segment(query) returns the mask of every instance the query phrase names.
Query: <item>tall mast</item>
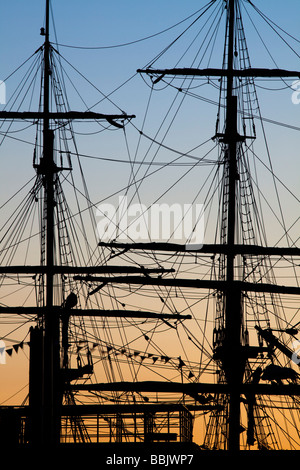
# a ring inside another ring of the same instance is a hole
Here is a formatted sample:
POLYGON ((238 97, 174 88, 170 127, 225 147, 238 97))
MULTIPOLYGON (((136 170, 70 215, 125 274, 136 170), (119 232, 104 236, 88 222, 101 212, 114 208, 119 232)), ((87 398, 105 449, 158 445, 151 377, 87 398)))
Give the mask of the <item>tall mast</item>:
POLYGON ((54 133, 50 126, 49 112, 50 100, 50 53, 49 30, 49 0, 46 0, 46 18, 44 52, 44 72, 43 115, 43 163, 41 169, 45 178, 46 229, 46 311, 44 321, 44 365, 43 369, 44 380, 43 387, 44 391, 43 396, 43 444, 50 445, 57 443, 59 439, 59 418, 58 414, 59 396, 60 395, 58 387, 60 362, 59 355, 59 320, 57 314, 53 309, 53 283, 54 275, 53 271, 54 259, 54 181, 55 167, 53 149, 54 133))
MULTIPOLYGON (((45 28, 41 28, 41 33, 44 37, 44 43, 41 49, 43 53, 42 102, 42 109, 33 112, 5 111, 0 111, 0 119, 29 119, 35 121, 40 120, 43 127, 42 155, 39 164, 33 164, 42 178, 44 192, 43 199, 44 203, 43 214, 45 225, 45 247, 46 255, 41 262, 42 266, 36 267, 30 272, 39 273, 46 277, 46 288, 42 306, 32 308, 32 314, 38 315, 40 322, 36 328, 31 328, 30 347, 29 407, 30 411, 29 437, 30 443, 37 447, 55 448, 60 442, 61 413, 63 396, 65 384, 60 368, 60 316, 63 310, 55 304, 54 291, 54 283, 55 275, 69 274, 77 272, 84 273, 90 273, 90 269, 82 266, 76 269, 69 266, 57 266, 55 258, 55 219, 56 193, 55 188, 57 172, 64 169, 56 166, 54 155, 54 132, 50 122, 58 119, 70 121, 77 120, 95 120, 104 121, 110 125, 119 128, 123 128, 124 122, 136 117, 125 113, 113 114, 106 114, 88 111, 56 111, 52 112, 50 104, 51 59, 52 47, 49 40, 50 6, 50 0, 46 0, 46 15, 45 28)), ((100 310, 92 310, 90 314, 97 314, 100 310)), ((22 267, 18 266, 17 271, 22 271, 22 267)), ((133 314, 140 316, 140 311, 133 314)), ((115 311, 109 313, 115 316, 115 311)), ((96 268, 91 272, 98 272, 96 268)))
MULTIPOLYGON (((153 83, 157 83, 166 76, 201 77, 226 77, 226 95, 225 128, 224 133, 219 133, 215 136, 224 146, 224 158, 226 185, 226 222, 225 243, 211 251, 215 253, 223 252, 226 260, 226 278, 222 289, 224 301, 224 339, 216 349, 214 356, 216 360, 220 360, 225 374, 227 391, 229 398, 229 410, 226 447, 230 452, 235 453, 240 450, 240 396, 242 392, 246 353, 243 349, 241 338, 242 322, 242 312, 241 291, 249 290, 250 286, 243 285, 235 276, 235 268, 234 263, 235 255, 241 252, 240 249, 250 249, 242 245, 238 245, 235 238, 236 228, 236 191, 238 174, 237 159, 240 143, 248 136, 239 136, 237 126, 238 105, 237 97, 234 93, 234 82, 237 77, 243 78, 268 77, 299 77, 299 71, 291 71, 279 69, 253 68, 234 68, 236 23, 236 9, 238 0, 226 0, 227 19, 226 24, 226 51, 227 62, 222 69, 211 68, 201 69, 197 68, 139 69, 138 72, 152 75, 153 83)), ((253 253, 258 255, 262 250, 258 247, 253 247, 253 253)), ((265 285, 260 285, 261 291, 265 292, 269 289, 265 285)), ((211 288, 219 288, 210 283, 211 288)), ((219 383, 220 391, 223 384, 219 383)))
POLYGON ((227 239, 226 276, 227 284, 227 290, 225 296, 225 326, 224 363, 225 372, 230 391, 229 398, 229 408, 228 451, 237 451, 239 447, 240 423, 240 386, 242 378, 242 371, 240 365, 241 341, 241 292, 235 287, 234 280, 234 254, 236 219, 236 191, 237 169, 237 145, 238 141, 237 124, 237 97, 233 95, 233 91, 234 47, 235 23, 235 0, 229 0, 227 7, 227 15, 228 41, 227 54, 228 62, 227 66, 226 113, 225 133, 226 153, 226 162, 228 170, 228 198, 227 239))

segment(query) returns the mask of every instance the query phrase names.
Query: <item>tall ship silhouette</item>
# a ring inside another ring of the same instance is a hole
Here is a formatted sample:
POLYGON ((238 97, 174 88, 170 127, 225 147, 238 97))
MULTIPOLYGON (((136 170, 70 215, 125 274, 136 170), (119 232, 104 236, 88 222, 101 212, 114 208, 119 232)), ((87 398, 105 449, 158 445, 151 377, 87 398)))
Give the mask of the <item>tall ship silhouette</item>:
MULTIPOLYGON (((13 375, 19 359, 28 378, 11 400, 4 400, 0 408, 1 442, 21 448, 105 448, 104 455, 147 455, 152 452, 184 459, 210 452, 273 451, 299 451, 299 302, 299 185, 293 183, 298 168, 287 163, 299 156, 291 147, 292 139, 283 145, 278 132, 299 133, 298 126, 280 120, 282 102, 273 100, 274 119, 264 115, 258 96, 283 91, 287 104, 295 110, 299 72, 299 41, 260 11, 254 1, 220 0, 199 3, 199 10, 177 25, 182 30, 146 65, 137 64, 136 77, 143 83, 147 104, 141 116, 136 112, 134 99, 128 112, 115 105, 111 95, 100 95, 98 102, 89 105, 70 77, 68 69, 85 81, 85 76, 66 59, 51 29, 51 3, 46 0, 45 26, 40 30, 42 45, 15 71, 24 73, 19 85, 0 110, 2 158, 13 144, 13 156, 22 151, 33 160, 31 179, 9 194, 2 195, 0 248, 1 298, 1 373, 13 375), (257 49, 268 49, 257 28, 259 21, 266 25, 291 55, 291 69, 260 63, 260 53, 250 61, 251 51, 246 39, 247 27, 256 33, 257 49), (99 176, 98 199, 85 176, 86 161, 99 176), (105 150, 116 149, 118 156, 101 157, 103 135, 109 135, 105 150), (98 155, 82 148, 82 136, 96 143, 98 155), (76 99, 82 105, 74 109, 66 92, 69 84, 76 99), (277 166, 291 175, 291 187, 287 186, 285 172, 276 173, 277 166), (111 194, 101 193, 107 181, 111 181, 111 194), (273 160, 272 153, 281 151, 281 165, 273 160)), ((0 87, 14 79, 14 72, 0 87)), ((10 386, 6 379, 1 388, 10 386)))

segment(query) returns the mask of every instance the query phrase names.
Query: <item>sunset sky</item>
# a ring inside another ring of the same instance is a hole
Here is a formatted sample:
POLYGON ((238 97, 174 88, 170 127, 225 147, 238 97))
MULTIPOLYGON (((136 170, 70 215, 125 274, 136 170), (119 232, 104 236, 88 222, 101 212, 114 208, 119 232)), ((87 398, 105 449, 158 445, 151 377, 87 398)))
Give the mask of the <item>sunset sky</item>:
MULTIPOLYGON (((55 29, 51 21, 50 40, 59 51, 62 57, 62 62, 72 81, 75 74, 78 79, 74 84, 88 106, 92 106, 102 98, 101 93, 106 95, 117 89, 110 97, 112 102, 100 103, 94 110, 106 112, 116 112, 121 109, 127 113, 136 115, 135 125, 140 130, 150 90, 136 70, 145 66, 195 19, 195 13, 207 2, 192 0, 185 3, 175 0, 144 2, 135 1, 121 2, 88 1, 84 3, 74 0, 65 0, 61 2, 53 0, 52 7, 55 29), (75 69, 90 81, 81 80, 75 69), (80 47, 87 48, 99 47, 99 49, 80 49, 80 47), (155 36, 142 41, 138 41, 150 36, 155 36), (156 34, 166 30, 163 34, 156 34)), ((0 57, 1 68, 0 79, 6 81, 7 100, 10 98, 15 85, 25 72, 26 67, 7 79, 17 68, 41 46, 43 39, 39 33, 44 23, 44 1, 32 0, 26 3, 20 0, 10 2, 5 2, 2 8, 0 35, 1 42, 0 57)), ((275 68, 273 58, 281 68, 297 69, 299 58, 278 38, 271 25, 264 24, 246 2, 242 2, 247 7, 243 12, 249 50, 252 66, 275 68), (253 24, 247 16, 252 10, 253 24), (263 37, 263 44, 259 36, 263 37)), ((298 15, 300 6, 298 0, 288 0, 288 8, 283 8, 281 0, 269 2, 258 0, 254 4, 277 24, 297 38, 298 31, 298 15)), ((262 111, 264 117, 271 118, 290 124, 295 124, 299 118, 300 106, 293 105, 291 99, 291 91, 287 90, 281 101, 272 93, 265 95, 262 111), (285 110, 281 103, 285 104, 285 110)), ((180 42, 170 50, 171 55, 165 54, 155 66, 169 67, 174 65, 174 59, 181 54, 182 46, 180 42)), ((82 153, 105 154, 111 143, 106 145, 103 137, 101 141, 97 140, 95 145, 85 141, 82 153)), ((209 119, 199 123, 198 129, 213 136, 216 115, 216 109, 212 107, 209 119)), ((72 84, 67 82, 69 89, 71 109, 85 109, 72 84)), ((215 66, 221 67, 222 51, 220 46, 214 56, 215 66)), ((5 181, 10 180, 14 169, 5 161, 7 174, 5 181)), ((22 158, 20 162, 25 173, 27 168, 31 171, 29 163, 22 158)), ((277 141, 277 132, 274 136, 275 149, 281 145, 282 140, 277 141)), ((157 96, 161 104, 165 98, 161 91, 157 96)), ((286 138, 294 140, 296 133, 290 133, 286 138)), ((284 35, 296 49, 297 43, 284 35)), ((223 29, 220 27, 219 38, 223 37, 223 29)), ((200 113, 203 105, 196 104, 200 113)), ((119 183, 125 178, 122 174, 119 183)), ((283 172, 286 166, 278 170, 283 172)), ((5 185, 1 184, 2 192, 5 185)), ((264 91, 259 89, 260 95, 264 91)))
MULTIPOLYGON (((83 155, 81 169, 85 172, 95 216, 97 203, 114 202, 132 178, 132 170, 127 157, 150 160, 151 139, 159 135, 159 123, 165 109, 172 105, 172 94, 162 85, 154 96, 154 105, 148 106, 148 99, 152 92, 149 86, 150 80, 137 74, 136 70, 152 62, 197 16, 196 12, 207 3, 202 0, 155 0, 147 2, 135 0, 107 2, 96 0, 51 0, 54 23, 50 22, 50 40, 65 71, 66 86, 69 90, 70 108, 77 111, 89 109, 101 112, 134 114, 133 126, 129 125, 125 129, 106 133, 88 125, 74 127, 78 133, 79 153, 83 155), (139 140, 144 125, 148 140, 142 145, 139 140)), ((265 100, 260 110, 266 120, 264 129, 257 127, 258 137, 264 137, 264 130, 270 131, 269 148, 258 140, 258 150, 264 162, 268 163, 268 152, 274 153, 273 168, 283 184, 279 185, 283 211, 289 228, 298 217, 298 202, 286 188, 298 195, 300 166, 299 151, 300 105, 293 98, 293 90, 281 83, 275 83, 274 88, 282 89, 282 95, 269 90, 269 84, 260 82, 257 92, 259 97, 265 100)), ((253 24, 247 15, 252 10, 245 1, 244 20, 251 63, 255 67, 281 68, 300 70, 299 24, 300 10, 299 0, 271 0, 253 0, 256 6, 284 30, 288 31, 293 38, 283 34, 284 39, 292 45, 294 51, 285 44, 272 29, 273 23, 264 24, 254 11, 253 24)), ((44 43, 39 29, 44 26, 45 6, 42 0, 3 2, 0 18, 0 79, 5 81, 7 101, 14 102, 13 90, 27 70, 27 63, 18 69, 44 43)), ((188 98, 183 106, 184 116, 173 133, 165 141, 166 146, 157 157, 158 164, 175 156, 168 153, 168 146, 187 152, 203 157, 197 145, 214 137, 217 108, 218 93, 208 82, 199 93, 202 97, 208 90, 212 101, 207 104, 200 100, 194 103, 188 98)), ((0 198, 2 203, 36 174, 32 167, 33 149, 34 131, 25 128, 25 137, 19 132, 10 135, 11 139, 1 147, 0 198)), ((164 201, 190 203, 194 198, 208 169, 199 166, 182 181, 178 178, 182 169, 174 166, 167 171, 160 171, 153 177, 146 178, 140 193, 146 203, 154 203, 169 184, 172 190, 166 192, 164 201), (172 184, 178 179, 179 183, 173 191, 172 184)), ((24 398, 22 387, 26 386, 29 348, 26 344, 18 353, 19 363, 14 352, 6 361, 6 365, 0 365, 0 404, 10 404, 24 398)), ((155 63, 155 67, 174 67, 195 36, 188 36, 186 42, 180 40, 155 63)), ((270 229, 270 239, 273 244, 281 240, 281 227, 273 213, 277 214, 276 200, 271 197, 265 221, 270 229)), ((0 337, 11 331, 7 347, 11 347, 16 338, 28 340, 28 324, 20 331, 8 322, 1 326, 0 337)), ((223 51, 220 45, 225 31, 221 27, 210 66, 221 67, 223 51)), ((274 181, 262 164, 258 171, 258 178, 266 194, 274 181)), ((33 108, 39 101, 28 93, 27 101, 19 105, 24 111, 29 102, 33 108)), ((298 238, 299 222, 295 226, 293 235, 298 238)), ((36 92, 40 83, 38 78, 34 85, 36 92)), ((39 254, 32 249, 32 260, 39 254)), ((181 67, 191 65, 180 61, 181 67)))

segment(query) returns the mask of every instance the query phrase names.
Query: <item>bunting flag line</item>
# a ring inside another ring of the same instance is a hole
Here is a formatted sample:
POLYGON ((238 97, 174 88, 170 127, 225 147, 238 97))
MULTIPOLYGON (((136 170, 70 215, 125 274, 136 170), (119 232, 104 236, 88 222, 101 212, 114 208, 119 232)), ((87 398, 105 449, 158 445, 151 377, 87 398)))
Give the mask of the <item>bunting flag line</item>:
POLYGON ((26 345, 30 346, 30 342, 29 341, 27 342, 22 341, 22 342, 15 344, 10 348, 6 349, 6 353, 11 357, 14 350, 17 354, 19 350, 19 349, 23 349, 24 345, 26 345))
MULTIPOLYGON (((136 350, 132 352, 128 350, 123 347, 122 348, 109 345, 103 342, 98 343, 93 343, 91 350, 93 350, 100 346, 100 352, 109 356, 113 353, 113 356, 123 355, 130 359, 134 358, 135 359, 139 358, 142 363, 147 359, 152 360, 153 365, 159 360, 165 364, 169 363, 171 361, 175 362, 177 358, 178 362, 176 367, 181 371, 183 367, 188 368, 184 361, 180 357, 176 358, 172 358, 168 356, 162 355, 160 356, 153 353, 145 353, 141 351, 136 350), (105 347, 105 349, 102 348, 105 347)), ((191 379, 196 378, 192 371, 187 370, 188 378, 191 379)), ((151 339, 148 336, 144 334, 144 338, 148 341, 151 339)))
MULTIPOLYGON (((110 359, 112 355, 116 357, 120 355, 124 355, 129 359, 140 359, 141 363, 148 359, 152 361, 152 365, 156 364, 159 360, 165 364, 167 364, 171 361, 176 362, 174 361, 178 360, 177 369, 182 371, 183 367, 189 369, 185 363, 180 356, 177 358, 170 358, 172 357, 161 355, 156 355, 153 353, 147 353, 140 351, 134 350, 136 351, 132 352, 123 347, 115 347, 104 342, 98 343, 94 342, 89 350, 91 351, 96 349, 97 347, 101 347, 101 353, 108 356, 106 357, 110 359)), ((23 349, 24 345, 30 346, 30 341, 26 342, 22 341, 22 342, 15 344, 10 348, 6 349, 6 353, 10 356, 12 356, 13 352, 18 353, 19 349, 23 349)), ((191 370, 186 371, 189 380, 195 378, 195 376, 191 370)), ((77 354, 86 346, 82 345, 77 345, 77 354)), ((88 346, 87 341, 82 340, 78 343, 86 343, 87 348, 88 346)), ((143 335, 148 342, 149 338, 147 335, 143 335)))

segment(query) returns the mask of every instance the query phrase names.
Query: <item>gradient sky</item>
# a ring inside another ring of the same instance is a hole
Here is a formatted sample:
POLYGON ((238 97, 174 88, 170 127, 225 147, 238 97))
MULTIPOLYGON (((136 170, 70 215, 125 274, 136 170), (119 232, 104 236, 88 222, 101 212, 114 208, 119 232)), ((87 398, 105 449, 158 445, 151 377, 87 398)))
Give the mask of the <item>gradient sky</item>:
MULTIPOLYGON (((134 0, 107 2, 96 0, 88 0, 84 2, 77 0, 53 0, 52 5, 60 53, 85 75, 106 95, 135 74, 136 69, 145 65, 180 33, 187 23, 177 27, 163 34, 139 43, 124 47, 90 50, 72 49, 62 45, 94 47, 98 46, 102 47, 127 43, 152 35, 172 26, 202 7, 206 2, 198 0, 191 0, 184 2, 177 0, 155 0, 148 2, 134 0)), ((0 79, 4 80, 28 57, 42 45, 43 39, 39 34, 40 29, 44 24, 44 0, 12 0, 3 3, 0 18, 0 79)), ((276 154, 274 165, 276 173, 295 191, 299 188, 299 132, 279 129, 270 125, 272 133, 271 148, 276 154)), ((1 149, 0 154, 2 169, 0 177, 0 193, 2 201, 10 193, 13 181, 17 187, 34 174, 32 167, 32 149, 15 144, 14 150, 1 149)), ((255 4, 278 24, 296 37, 300 36, 299 32, 300 0, 271 0, 254 0, 255 4)), ((141 126, 141 122, 149 91, 141 78, 137 76, 113 96, 113 101, 128 113, 137 114, 137 127, 141 126)), ((263 112, 266 117, 300 126, 300 106, 294 105, 291 100, 291 91, 287 90, 279 102, 276 95, 266 93, 267 103, 263 112)), ((268 27, 260 30, 281 67, 300 69, 300 58, 292 55, 268 27)), ((108 167, 103 164, 103 172, 95 171, 95 165, 87 162, 88 179, 95 197, 100 199, 109 190, 112 183, 107 178, 108 167)), ((266 53, 255 37, 253 28, 249 28, 249 46, 252 63, 257 66, 271 66, 266 53)), ((193 109, 194 126, 197 132, 205 130, 208 138, 213 135, 216 109, 212 108, 208 117, 193 109)), ((110 151, 110 142, 94 140, 79 149, 93 155, 104 154, 112 157, 119 147, 110 151)), ((119 187, 127 182, 129 168, 111 166, 114 176, 114 184, 119 187)), ((89 105, 99 99, 100 94, 93 94, 86 83, 81 90, 89 105)), ((177 143, 180 148, 189 132, 182 129, 182 135, 177 143)), ((15 81, 7 80, 7 98, 11 92, 10 84, 15 81)), ((54 44, 56 40, 52 27, 50 38, 54 44)), ((79 110, 77 98, 71 90, 71 95, 75 100, 79 110)), ((291 210, 290 222, 296 217, 291 210)))
MULTIPOLYGON (((171 27, 201 8, 207 2, 193 0, 184 3, 174 0, 143 2, 133 0, 128 2, 118 1, 112 2, 88 1, 84 3, 74 0, 52 0, 55 28, 51 25, 50 39, 55 45, 57 33, 58 48, 62 56, 82 73, 104 94, 108 94, 132 77, 128 83, 110 97, 117 105, 102 103, 96 109, 102 112, 116 112, 118 108, 137 116, 135 123, 140 130, 149 94, 149 88, 140 76, 135 74, 137 68, 142 68, 179 34, 191 20, 153 38, 123 47, 99 49, 75 49, 64 46, 104 47, 123 44, 147 37, 171 27)), ((18 73, 6 81, 8 76, 44 43, 39 31, 44 24, 45 6, 43 0, 33 0, 26 2, 15 0, 3 3, 0 21, 0 78, 7 83, 7 100, 11 96, 13 87, 22 76, 18 73)), ((270 152, 275 151, 274 170, 295 193, 299 185, 298 132, 266 123, 266 129, 271 131, 270 152)), ((34 175, 32 168, 32 147, 13 141, 13 148, 1 147, 2 172, 0 178, 0 193, 3 198, 12 191, 12 181, 18 186, 34 175), (16 164, 19 171, 15 172, 16 164)), ((203 102, 193 103, 189 100, 188 121, 186 128, 180 127, 180 133, 175 134, 171 146, 183 150, 191 148, 193 137, 197 143, 213 136, 217 110, 215 106, 204 111, 203 102)), ((99 163, 85 160, 83 164, 93 196, 98 200, 115 188, 121 188, 128 181, 130 170, 128 165, 109 166, 103 162, 100 171, 99 163), (112 180, 106 176, 114 174, 112 187, 112 180)), ((289 88, 280 95, 258 88, 259 96, 265 98, 261 110, 264 117, 298 126, 300 122, 300 106, 292 103, 292 92, 289 88)), ((256 0, 255 4, 278 24, 293 36, 298 37, 300 6, 298 0, 288 0, 283 8, 282 0, 265 1, 256 0)), ((257 16, 253 15, 255 24, 277 64, 283 68, 300 69, 299 57, 291 52, 268 25, 263 25, 257 16)), ((103 133, 99 136, 81 139, 79 151, 88 154, 127 159, 126 150, 119 148, 115 138, 107 140, 103 133)), ((245 14, 244 20, 252 66, 275 67, 273 63, 245 14)), ((77 88, 90 107, 103 97, 85 81, 78 81, 77 88)), ((154 125, 159 121, 161 109, 165 103, 165 90, 156 94, 158 108, 153 111, 150 132, 151 137, 155 135, 154 125)), ((85 109, 70 85, 70 99, 71 109, 85 109)), ((167 67, 173 65, 176 54, 162 57, 159 65, 167 67)), ((216 50, 214 66, 221 66, 222 51, 221 46, 216 50)), ((186 187, 177 195, 179 199, 189 193, 191 185, 186 187)), ((134 154, 134 143, 140 135, 136 132, 129 144, 134 154)), ((293 47, 299 51, 299 43, 292 41, 293 47)), ((164 183, 163 175, 158 183, 164 183)), ((153 190, 152 181, 149 190, 153 190)), ((179 54, 181 45, 178 41, 179 54)), ((224 36, 221 30, 220 38, 224 36)))
MULTIPOLYGON (((123 44, 149 36, 172 26, 201 8, 207 2, 196 0, 185 2, 174 0, 143 2, 133 0, 126 2, 121 1, 109 2, 91 0, 83 3, 75 0, 65 0, 61 2, 53 0, 52 5, 58 44, 93 47, 123 44)), ((181 25, 159 36, 125 47, 109 49, 89 50, 73 49, 59 46, 60 53, 86 76, 106 95, 135 74, 137 68, 141 68, 177 36, 188 23, 181 25)), ((15 0, 10 2, 3 2, 0 24, 0 79, 3 80, 41 45, 43 39, 39 34, 40 28, 44 23, 44 0, 32 0, 28 2, 15 0)), ((298 0, 288 0, 283 7, 282 0, 265 1, 258 0, 254 3, 278 24, 297 37, 299 29, 298 21, 300 6, 298 0)), ((114 95, 113 99, 119 107, 127 112, 141 116, 145 106, 148 90, 139 76, 114 95)), ((297 68, 298 58, 290 53, 283 43, 278 41, 273 31, 267 26, 263 27, 257 16, 252 16, 272 53, 281 67, 297 68)), ((249 25, 248 41, 252 64, 259 66, 274 66, 258 39, 254 39, 253 26, 249 25)), ((286 113, 281 120, 294 123, 298 119, 300 108, 291 105, 288 93, 284 99, 288 100, 286 113)), ((266 98, 270 107, 269 114, 278 113, 272 95, 266 98)), ((9 97, 14 82, 7 81, 7 96, 9 97)), ((50 38, 52 42, 56 42, 54 31, 52 26, 50 38)), ((166 67, 170 65, 166 56, 166 61, 161 61, 166 67)), ((90 89, 82 90, 83 95, 87 92, 89 97, 90 89)), ((88 104, 93 104, 92 96, 88 104)), ((247 17, 244 24, 247 26, 247 17)))

